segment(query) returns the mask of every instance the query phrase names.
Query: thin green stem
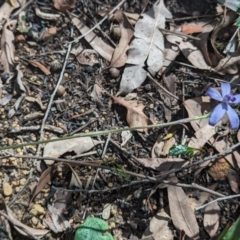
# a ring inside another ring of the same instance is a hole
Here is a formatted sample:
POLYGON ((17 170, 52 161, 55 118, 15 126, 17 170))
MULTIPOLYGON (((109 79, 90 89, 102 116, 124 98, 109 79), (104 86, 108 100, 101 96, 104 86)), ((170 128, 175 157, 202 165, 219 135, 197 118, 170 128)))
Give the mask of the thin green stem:
POLYGON ((82 137, 93 137, 101 135, 105 135, 111 133, 117 133, 125 131, 131 131, 143 129, 157 128, 186 123, 193 121, 195 121, 208 118, 210 115, 210 113, 208 113, 208 114, 191 118, 186 118, 181 120, 173 121, 171 122, 158 124, 145 126, 131 127, 125 128, 113 129, 102 131, 93 132, 83 133, 72 136, 66 136, 61 138, 57 138, 39 141, 32 142, 14 145, 8 146, 0 147, 0 151, 10 149, 20 148, 26 146, 42 144, 46 143, 59 141, 77 138, 82 137))

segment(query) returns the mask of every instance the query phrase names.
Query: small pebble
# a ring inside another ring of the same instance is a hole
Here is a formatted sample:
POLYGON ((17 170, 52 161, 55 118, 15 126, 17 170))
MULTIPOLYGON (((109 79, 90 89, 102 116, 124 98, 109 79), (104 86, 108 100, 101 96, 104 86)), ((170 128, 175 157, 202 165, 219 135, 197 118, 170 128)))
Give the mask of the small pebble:
POLYGON ((35 204, 33 207, 33 209, 35 209, 38 213, 39 214, 44 214, 45 212, 44 208, 40 205, 39 204, 35 204))
POLYGON ((16 193, 20 191, 20 187, 16 186, 18 187, 15 187, 15 191, 16 193))
POLYGON ((45 229, 45 226, 43 225, 39 222, 38 221, 37 228, 38 229, 45 229))
POLYGON ((115 228, 116 226, 115 222, 110 222, 109 227, 111 229, 115 228))
POLYGON ((33 225, 37 225, 39 221, 35 216, 33 217, 32 217, 31 221, 33 225))
POLYGON ((26 179, 25 178, 21 178, 23 179, 20 179, 19 183, 21 186, 25 184, 26 183, 26 179))
POLYGON ((64 77, 67 78, 69 77, 69 74, 68 73, 64 73, 64 77))
POLYGON ((38 211, 35 209, 31 209, 30 212, 31 215, 36 216, 38 215, 38 211))
POLYGON ((24 175, 28 175, 29 174, 29 170, 22 170, 22 172, 24 175))
POLYGON ((9 196, 12 195, 13 191, 12 186, 8 183, 4 183, 3 186, 3 193, 5 196, 9 196))
POLYGON ((109 72, 112 78, 117 78, 119 76, 120 72, 120 70, 116 68, 111 68, 110 67, 109 72))
POLYGON ((61 95, 62 97, 65 92, 65 88, 61 85, 59 85, 59 86, 56 93, 57 93, 57 97, 58 95, 60 97, 61 95))
POLYGON ((19 57, 15 56, 14 59, 15 62, 18 62, 19 61, 19 57))

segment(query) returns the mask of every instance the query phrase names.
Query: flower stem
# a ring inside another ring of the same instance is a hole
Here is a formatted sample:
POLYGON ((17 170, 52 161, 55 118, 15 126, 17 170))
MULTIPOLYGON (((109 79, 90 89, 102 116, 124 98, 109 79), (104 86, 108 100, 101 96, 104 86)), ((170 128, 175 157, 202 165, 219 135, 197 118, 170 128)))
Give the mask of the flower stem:
POLYGON ((0 147, 0 151, 10 149, 20 148, 26 146, 42 144, 59 141, 77 138, 82 137, 93 137, 101 135, 105 135, 111 133, 117 133, 125 131, 131 131, 143 129, 158 128, 165 127, 173 125, 181 124, 204 119, 209 118, 210 114, 210 113, 204 115, 191 118, 187 118, 179 120, 166 123, 157 124, 145 126, 129 127, 125 128, 113 129, 102 131, 83 133, 71 136, 65 136, 60 138, 56 138, 45 140, 32 142, 14 145, 8 146, 0 147))

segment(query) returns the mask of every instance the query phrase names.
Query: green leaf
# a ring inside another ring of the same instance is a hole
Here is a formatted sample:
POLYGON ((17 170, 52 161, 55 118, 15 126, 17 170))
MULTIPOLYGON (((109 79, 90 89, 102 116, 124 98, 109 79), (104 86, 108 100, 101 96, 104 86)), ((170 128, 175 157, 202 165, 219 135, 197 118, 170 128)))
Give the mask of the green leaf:
POLYGON ((74 240, 114 240, 113 236, 109 233, 105 233, 108 231, 108 223, 105 221, 99 218, 92 217, 88 217, 84 223, 80 225, 75 234, 74 240))
POLYGON ((238 218, 233 224, 231 227, 223 237, 221 240, 239 240, 240 238, 240 218, 238 218))
POLYGON ((171 149, 170 147, 169 154, 169 155, 174 156, 185 154, 186 154, 190 157, 192 156, 194 152, 194 148, 189 147, 185 145, 177 145, 173 146, 171 149))

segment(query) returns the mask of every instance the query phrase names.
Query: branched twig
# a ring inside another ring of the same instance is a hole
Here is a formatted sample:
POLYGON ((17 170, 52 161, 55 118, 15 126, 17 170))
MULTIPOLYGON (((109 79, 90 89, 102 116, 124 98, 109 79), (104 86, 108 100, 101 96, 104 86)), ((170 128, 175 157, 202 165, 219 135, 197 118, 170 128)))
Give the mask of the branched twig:
POLYGON ((74 40, 67 43, 69 44, 76 43, 81 39, 87 35, 94 30, 100 25, 115 11, 127 0, 123 0, 115 7, 100 21, 93 27, 88 31, 74 40))

